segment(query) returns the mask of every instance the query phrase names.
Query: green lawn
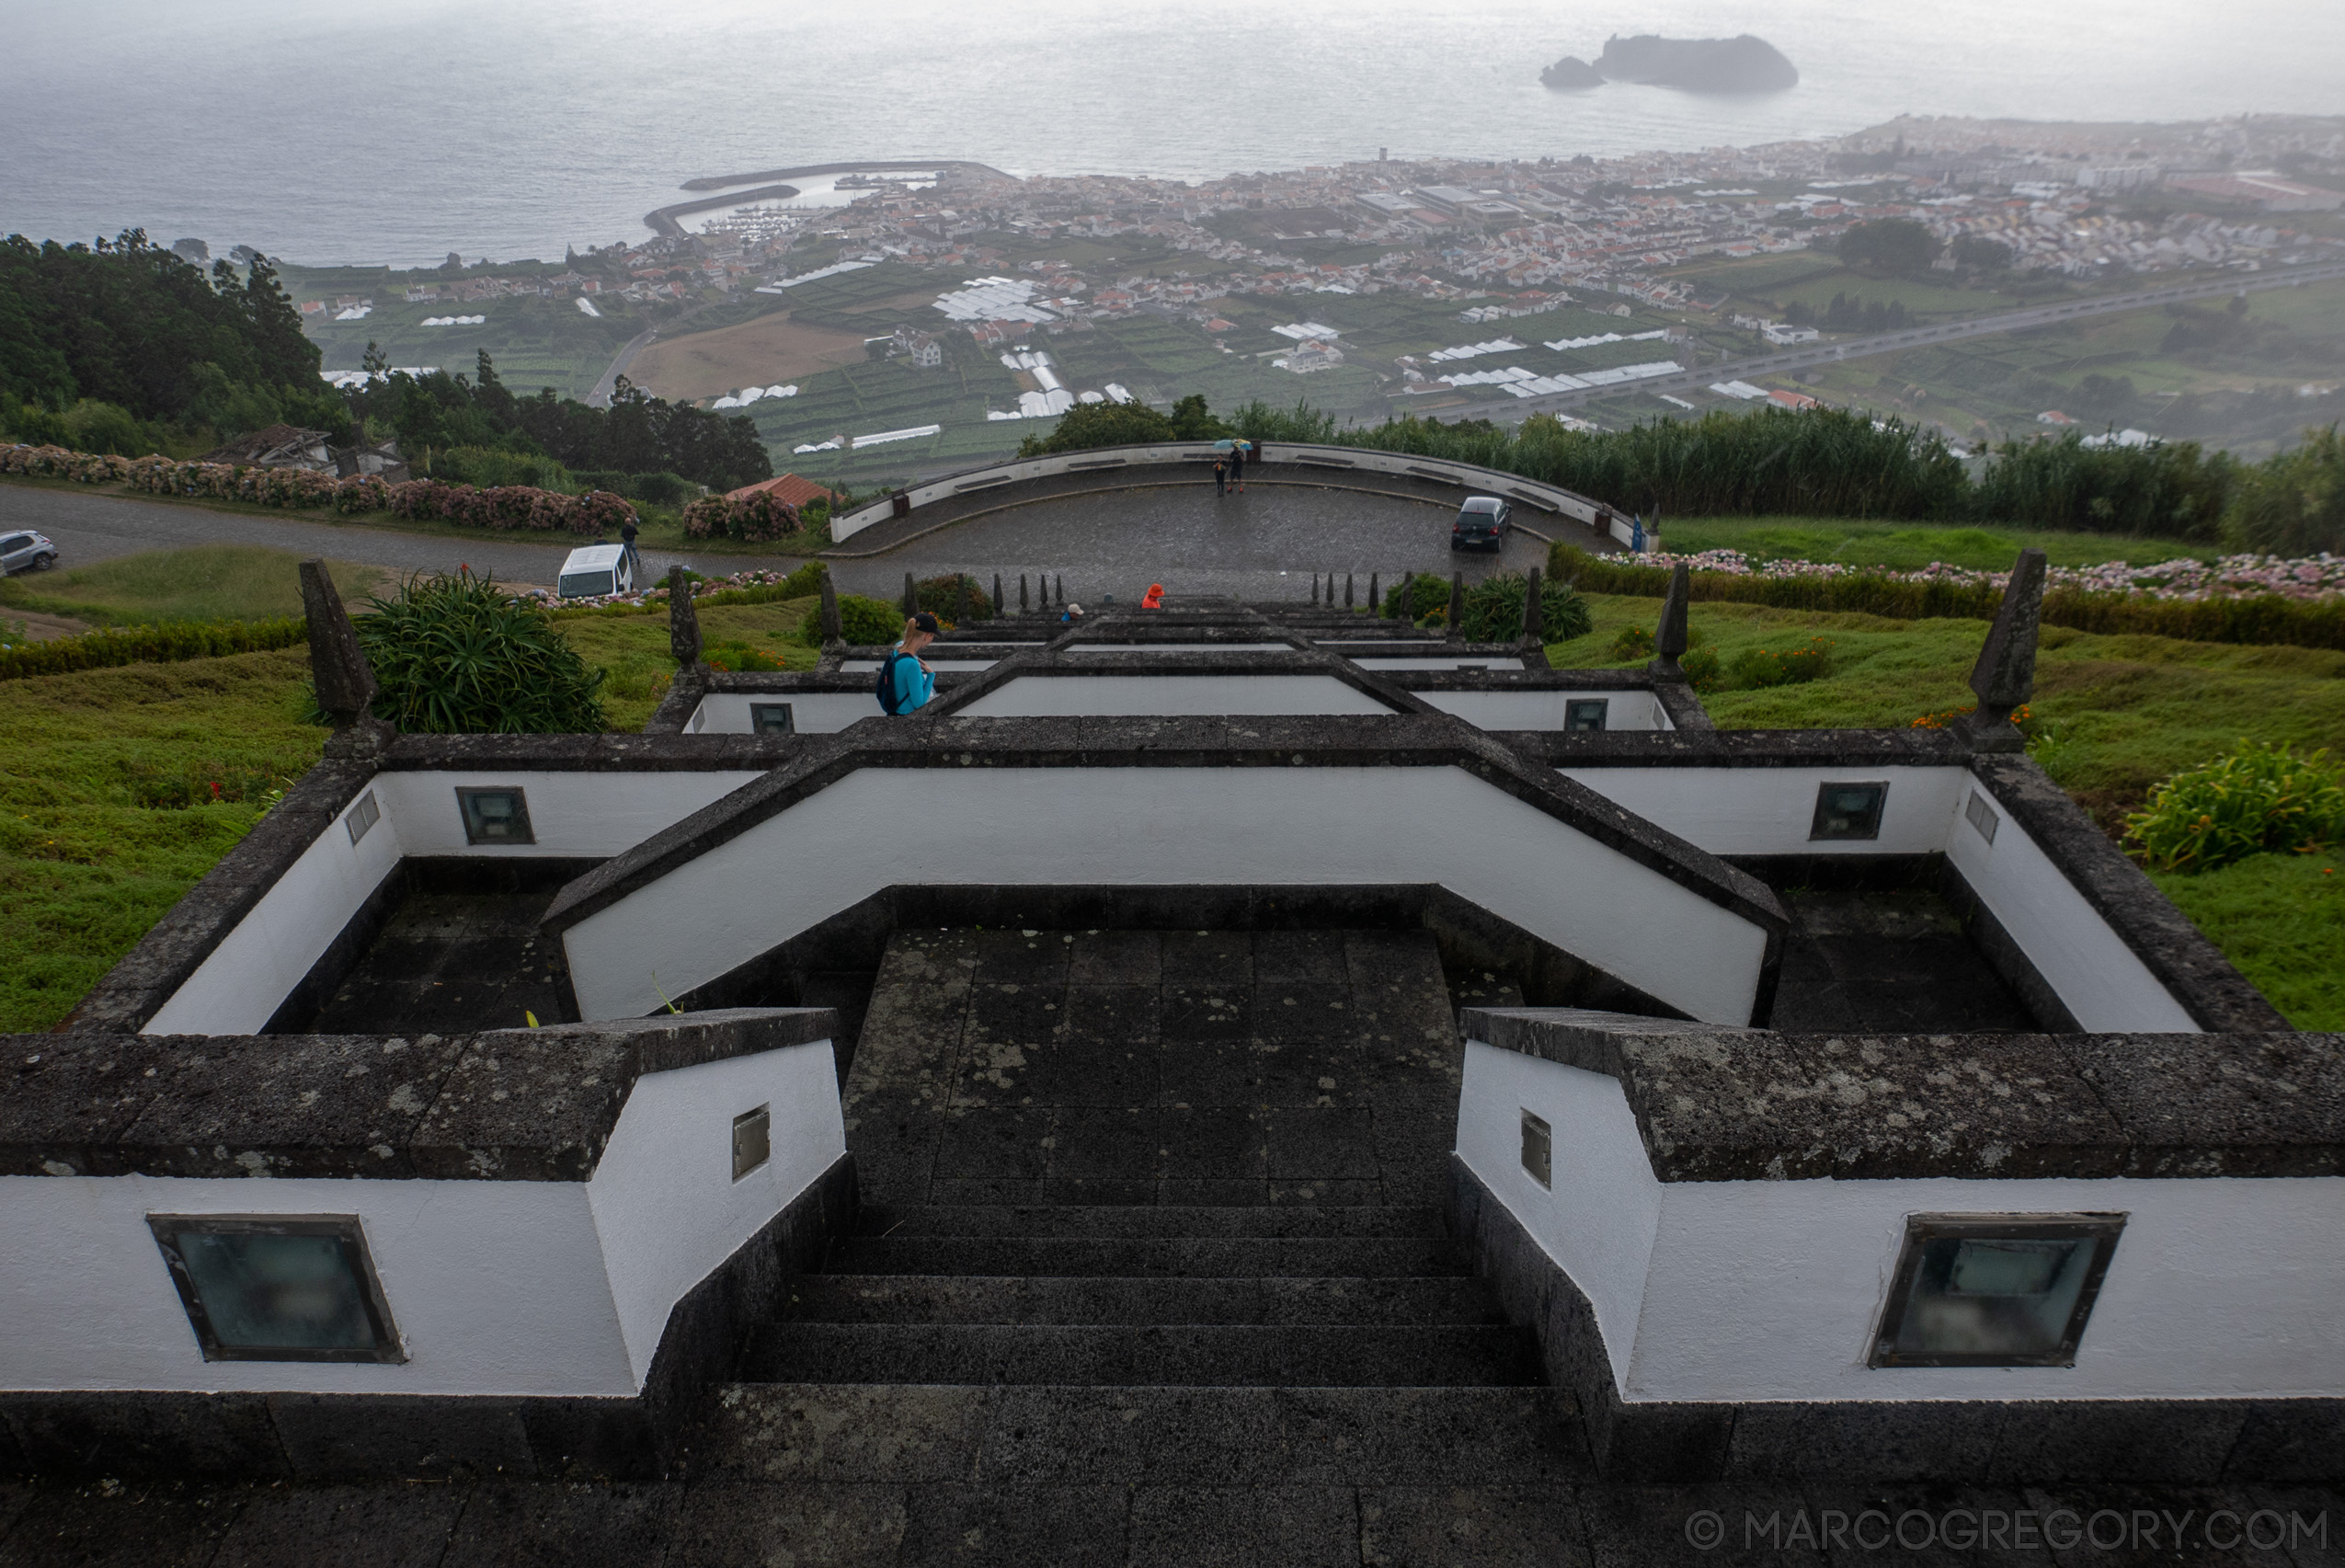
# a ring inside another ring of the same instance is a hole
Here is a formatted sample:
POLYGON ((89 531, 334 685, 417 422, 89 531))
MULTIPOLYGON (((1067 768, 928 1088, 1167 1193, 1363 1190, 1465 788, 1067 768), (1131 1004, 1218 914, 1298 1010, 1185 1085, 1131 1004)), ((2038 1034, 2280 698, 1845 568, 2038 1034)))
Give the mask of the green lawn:
MULTIPOLYGON (((48 1028, 259 818, 269 795, 316 761, 325 733, 302 722, 307 661, 293 650, 0 682, 0 743, 11 763, 0 780, 0 896, 10 917, 0 928, 0 1031, 48 1028)), ((2345 751, 2345 654, 2100 636, 2048 629, 2038 684, 2039 761, 2109 827, 2159 778, 2210 758, 2243 737, 2345 751)), ((1728 663, 1746 649, 1783 650, 1822 636, 1833 642, 1833 670, 1812 684, 1705 694, 1723 727, 1896 727, 1970 702, 1964 681, 1986 629, 1983 621, 1914 622, 1705 602, 1691 612, 1698 638, 1728 663)), ((2345 1029, 2345 901, 2332 857, 2261 856, 2218 873, 2156 880, 2300 1028, 2345 1029)), ((606 691, 613 729, 639 729, 673 679, 664 614, 564 614, 563 634, 610 677, 606 691)), ((813 601, 705 609, 702 627, 710 645, 738 641, 806 669, 816 656, 790 640, 813 601)), ((1654 624, 1657 600, 1591 595, 1595 632, 1549 651, 1560 666, 1617 665, 1609 645, 1623 628, 1654 624)))
MULTIPOLYGON (((182 621, 250 620, 299 615, 303 612, 297 553, 260 546, 210 545, 148 552, 63 571, 0 580, 0 606, 74 617, 96 625, 125 625, 182 621)), ((355 607, 371 595, 392 587, 393 575, 383 568, 332 561, 329 569, 345 601, 355 607)))
POLYGON ((269 792, 296 778, 317 760, 326 732, 302 722, 307 650, 293 649, 0 682, 0 749, 9 759, 0 782, 0 1031, 41 1031, 53 1024, 261 818, 269 792))
POLYGON ((2119 560, 2141 566, 2188 556, 2211 559, 2220 552, 2212 544, 2178 540, 2007 528, 1951 527, 1904 521, 1763 516, 1668 519, 1663 528, 1666 548, 1676 554, 1731 547, 1756 558, 1793 558, 1913 570, 1938 563, 1981 569, 2008 570, 2020 548, 2044 548, 2052 566, 2084 567, 2119 560))

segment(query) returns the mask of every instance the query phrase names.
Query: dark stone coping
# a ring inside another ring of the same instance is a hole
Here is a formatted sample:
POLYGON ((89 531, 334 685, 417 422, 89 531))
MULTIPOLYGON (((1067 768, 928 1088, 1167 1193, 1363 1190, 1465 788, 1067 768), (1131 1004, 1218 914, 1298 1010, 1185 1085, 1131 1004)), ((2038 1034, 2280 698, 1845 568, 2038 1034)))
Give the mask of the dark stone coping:
POLYGON ((1981 753, 1969 765, 1992 799, 2019 824, 2090 906, 2202 1027, 2218 1033, 2284 1031, 2292 1027, 2283 1016, 2032 760, 2022 755, 1981 753))
POLYGON ((651 735, 639 733, 576 735, 403 735, 394 741, 380 761, 383 772, 448 772, 494 770, 552 772, 706 772, 769 770, 796 753, 806 743, 805 737, 715 733, 651 735))
MULTIPOLYGON (((1460 768, 1759 926, 1767 933, 1767 967, 1777 962, 1788 920, 1774 894, 1757 880, 1544 766, 1535 765, 1464 721, 1438 713, 1296 717, 1187 718, 1029 718, 1009 727, 926 712, 892 724, 806 738, 805 752, 583 876, 556 897, 544 920, 548 929, 560 932, 864 768, 1431 766, 1460 768)), ((1399 706, 1419 706, 1421 700, 1357 674, 1346 662, 1325 656, 1329 668, 1399 706)))
POLYGON ((216 948, 373 780, 377 769, 372 761, 328 758, 311 769, 237 845, 218 862, 75 1006, 57 1026, 58 1033, 127 1033, 142 1028, 216 948))
POLYGON ((1939 1486, 2033 1486, 2082 1481, 2187 1486, 2334 1482, 2345 1478, 2345 1401, 2333 1398, 1683 1402, 1625 1402, 1619 1395, 1599 1325, 1586 1296, 1463 1161, 1451 1156, 1447 1226, 1470 1249, 1479 1273, 1494 1283, 1505 1317, 1536 1331, 1549 1382, 1573 1395, 1584 1422, 1596 1467, 1608 1482, 1646 1484, 1735 1482, 1808 1483, 1917 1482, 1939 1486))
POLYGON ((0 1174, 207 1177, 296 1177, 576 1182, 589 1179, 635 1081, 644 1075, 820 1040, 836 1034, 837 1015, 829 1009, 744 1009, 453 1036, 11 1036, 0 1039, 10 1083, 0 1104, 0 1174))
POLYGON ((624 1398, 157 1391, 0 1391, 0 1438, 12 1437, 25 1469, 73 1480, 228 1480, 315 1484, 358 1481, 439 1481, 469 1477, 574 1482, 655 1480, 685 1468, 683 1444, 712 1388, 730 1378, 752 1335, 784 1311, 795 1278, 817 1271, 831 1241, 852 1229, 858 1203, 853 1156, 844 1153, 740 1248, 690 1289, 672 1308, 640 1394, 624 1398))
MULTIPOLYGON (((1869 729, 1793 730, 1723 730, 1681 727, 1675 731, 1504 732, 1506 744, 1528 757, 1560 766, 1743 768, 1873 767, 1877 766, 1966 767, 1973 754, 1969 742, 1951 730, 1869 729)), ((1660 682, 1655 690, 1666 694, 1675 683, 1660 682)))
POLYGON ((1465 1009, 1460 1024, 1469 1039, 1617 1078, 1632 1108, 1655 1175, 1666 1182, 1947 1177, 1981 1179, 2345 1176, 2345 1036, 2283 1033, 2211 1035, 1796 1035, 1563 1009, 1465 1009))

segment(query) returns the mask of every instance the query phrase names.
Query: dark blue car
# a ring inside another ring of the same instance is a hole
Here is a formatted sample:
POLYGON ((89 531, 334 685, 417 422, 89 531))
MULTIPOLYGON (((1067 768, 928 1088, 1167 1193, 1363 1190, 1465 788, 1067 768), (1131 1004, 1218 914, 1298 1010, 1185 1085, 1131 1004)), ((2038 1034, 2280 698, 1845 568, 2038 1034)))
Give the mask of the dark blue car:
POLYGON ((1504 500, 1490 497, 1471 497, 1465 501, 1452 526, 1450 544, 1452 549, 1481 548, 1502 552, 1511 526, 1511 508, 1504 500))

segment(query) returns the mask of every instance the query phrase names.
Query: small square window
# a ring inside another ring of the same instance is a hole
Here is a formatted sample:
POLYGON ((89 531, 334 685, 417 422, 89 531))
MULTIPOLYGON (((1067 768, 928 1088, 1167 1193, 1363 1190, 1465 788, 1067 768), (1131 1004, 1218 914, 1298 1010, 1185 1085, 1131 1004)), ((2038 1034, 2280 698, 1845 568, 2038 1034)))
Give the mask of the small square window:
POLYGON ((1568 700, 1566 704, 1566 718, 1565 728, 1567 732, 1601 731, 1606 730, 1608 709, 1608 698, 1568 700))
POLYGON ((1988 843, 1994 843, 1999 826, 1999 815, 1993 810, 1981 792, 1974 790, 1970 795, 1965 809, 1966 818, 1988 843))
POLYGON ((1870 1362, 1872 1367, 2070 1366, 2126 1218, 2123 1214, 1908 1215, 1906 1234, 1870 1362))
POLYGON ((462 813, 468 844, 529 844, 535 843, 523 791, 518 787, 457 788, 456 794, 462 813))
POLYGON ((795 733, 794 705, 787 703, 753 703, 750 708, 753 734, 783 734, 795 733))
POLYGON ((374 793, 370 790, 362 795, 345 818, 351 844, 356 845, 380 818, 379 806, 374 793))
POLYGON ((1550 1124, 1524 1108, 1521 1113, 1521 1162, 1524 1170, 1543 1186, 1551 1188, 1551 1163, 1552 1143, 1550 1124))
POLYGON ((1878 840, 1888 785, 1886 782, 1842 783, 1828 782, 1820 785, 1810 835, 1811 840, 1878 840))
POLYGON ((733 1179, 737 1182, 767 1162, 770 1157, 770 1105, 761 1105, 753 1110, 735 1116, 732 1126, 732 1153, 733 1179))
POLYGON ((148 1220, 207 1361, 397 1362, 406 1361, 357 1216, 149 1216, 148 1220))

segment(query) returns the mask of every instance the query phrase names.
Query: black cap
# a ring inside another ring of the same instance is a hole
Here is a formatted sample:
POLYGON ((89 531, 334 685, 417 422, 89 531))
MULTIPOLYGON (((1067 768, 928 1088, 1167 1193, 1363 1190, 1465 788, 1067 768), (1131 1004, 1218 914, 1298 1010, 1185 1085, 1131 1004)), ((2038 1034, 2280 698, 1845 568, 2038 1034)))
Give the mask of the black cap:
POLYGON ((937 634, 940 630, 939 623, 932 612, 921 611, 916 612, 909 618, 909 625, 918 631, 932 635, 937 634))

